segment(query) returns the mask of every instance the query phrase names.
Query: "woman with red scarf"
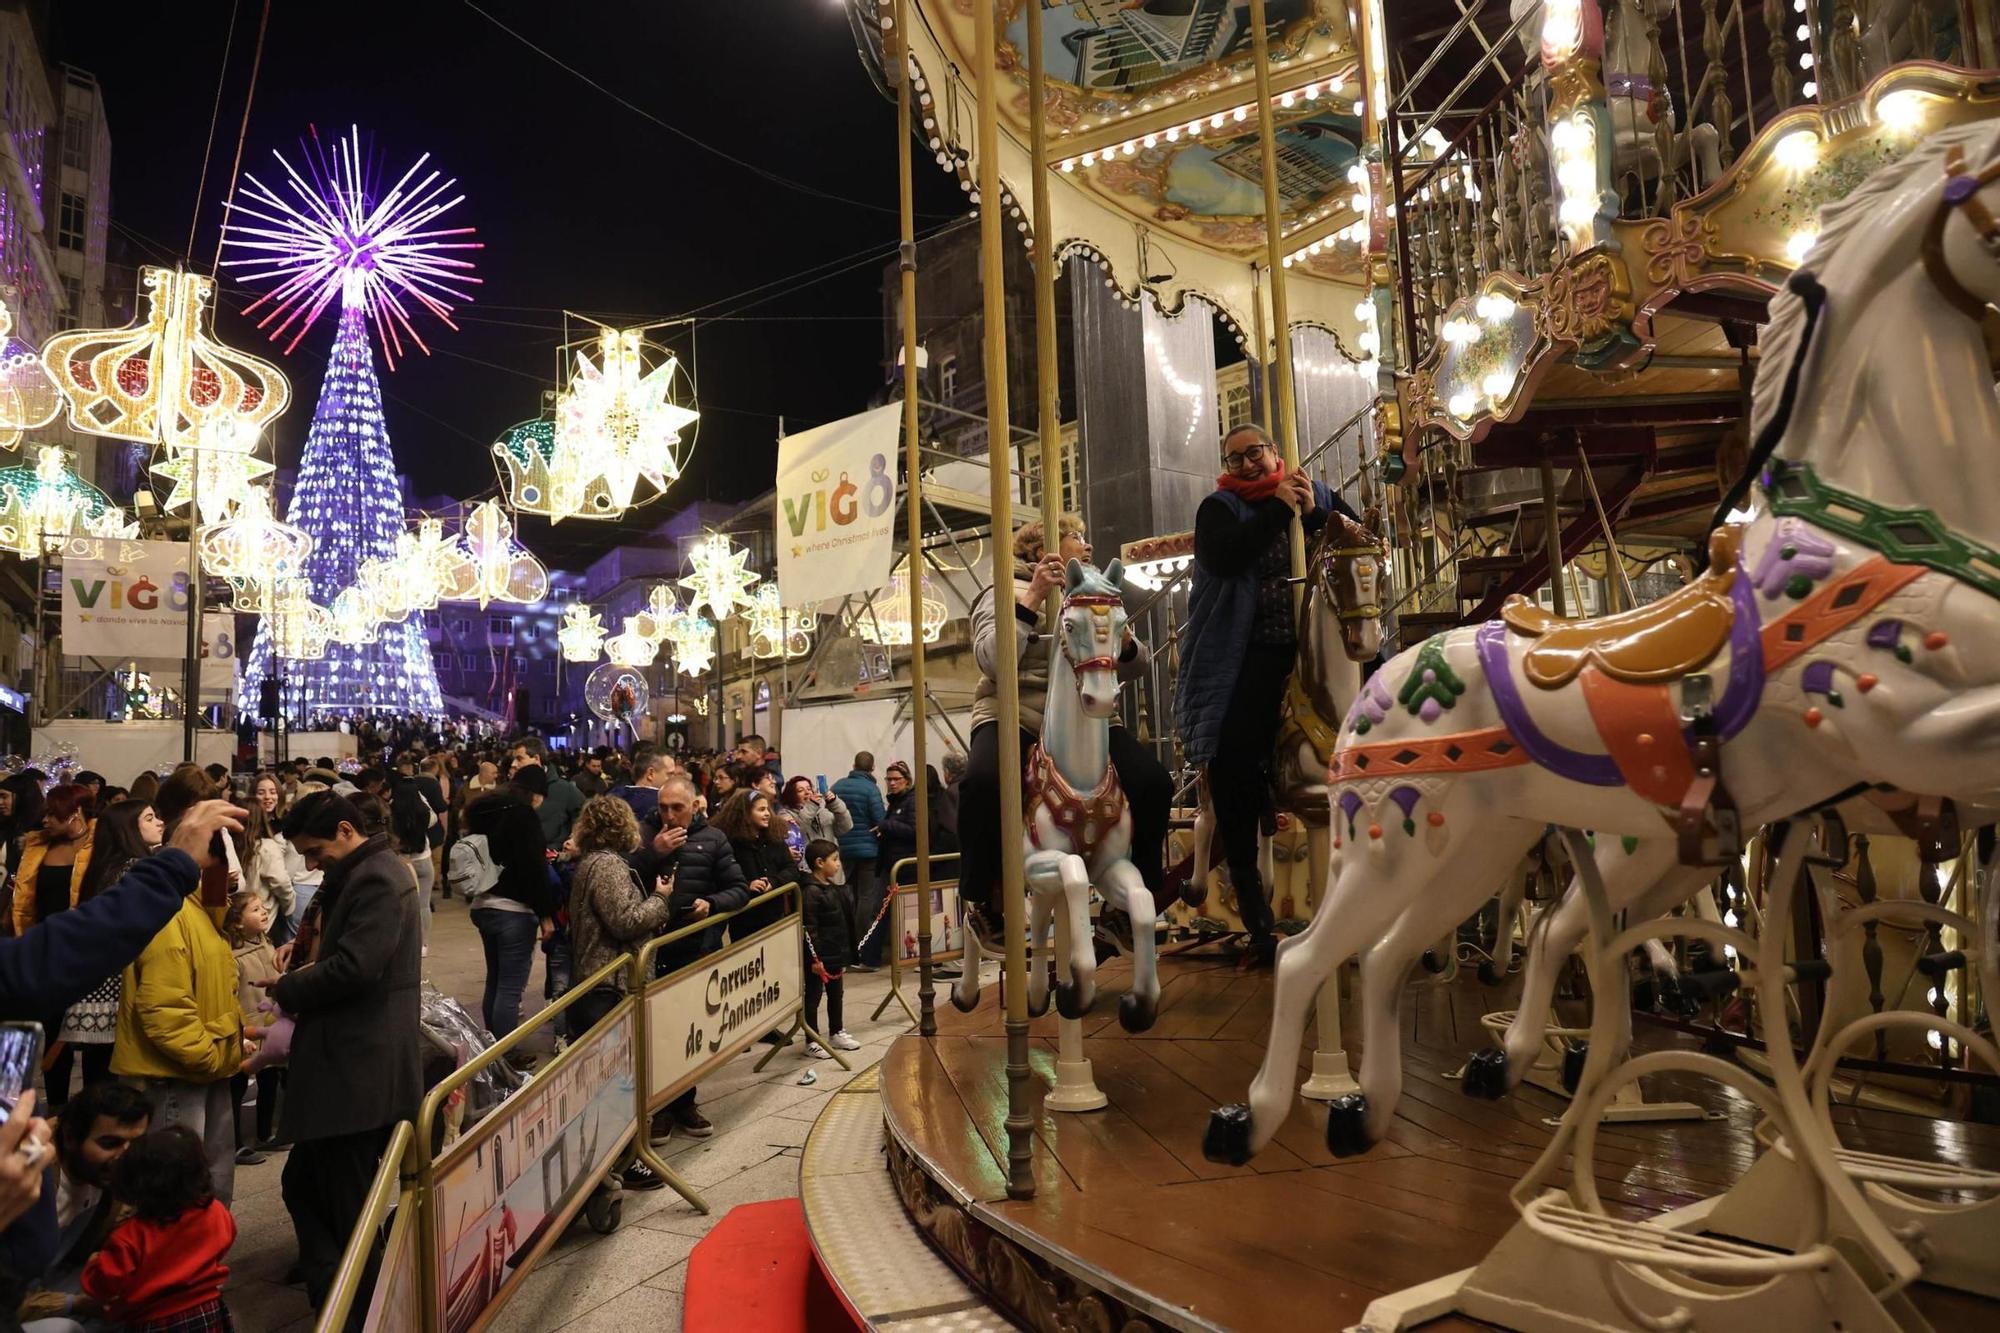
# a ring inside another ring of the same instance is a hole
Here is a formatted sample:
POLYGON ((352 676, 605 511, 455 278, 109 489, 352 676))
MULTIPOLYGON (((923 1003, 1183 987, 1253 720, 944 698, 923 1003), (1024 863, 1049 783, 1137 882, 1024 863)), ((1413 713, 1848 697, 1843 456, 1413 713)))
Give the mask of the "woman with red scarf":
POLYGON ((1266 965, 1274 954, 1273 919, 1258 868, 1259 824, 1272 805, 1270 768, 1286 685, 1295 663, 1299 637, 1291 591, 1290 530, 1296 521, 1310 537, 1335 510, 1353 517, 1351 510, 1325 486, 1302 474, 1289 474, 1270 437, 1261 427, 1246 424, 1224 438, 1218 489, 1202 502, 1196 515, 1193 577, 1175 703, 1187 761, 1206 766, 1209 793, 1242 919, 1251 939, 1247 960, 1266 965))

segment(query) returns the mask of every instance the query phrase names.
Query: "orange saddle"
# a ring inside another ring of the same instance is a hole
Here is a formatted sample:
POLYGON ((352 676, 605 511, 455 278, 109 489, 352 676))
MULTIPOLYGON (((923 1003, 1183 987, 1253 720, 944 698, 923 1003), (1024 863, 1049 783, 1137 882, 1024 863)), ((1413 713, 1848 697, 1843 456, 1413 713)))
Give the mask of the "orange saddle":
POLYGON ((1736 577, 1740 529, 1726 526, 1710 534, 1708 570, 1694 582, 1652 603, 1610 616, 1579 621, 1562 618, 1519 595, 1506 599, 1500 616, 1512 631, 1535 641, 1522 658, 1522 672, 1538 688, 1555 689, 1572 682, 1587 664, 1616 680, 1636 684, 1672 681, 1695 671, 1717 655, 1729 639, 1735 616, 1732 592, 1736 577))

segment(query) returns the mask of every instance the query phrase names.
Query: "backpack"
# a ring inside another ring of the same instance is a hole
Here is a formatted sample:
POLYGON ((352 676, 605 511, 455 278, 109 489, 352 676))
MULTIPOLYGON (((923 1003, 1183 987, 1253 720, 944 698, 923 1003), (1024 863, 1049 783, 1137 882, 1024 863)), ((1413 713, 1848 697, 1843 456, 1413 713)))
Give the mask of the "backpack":
POLYGON ((448 859, 446 871, 448 883, 462 894, 469 904, 484 896, 498 885, 500 872, 490 853, 486 834, 466 834, 453 843, 448 859))

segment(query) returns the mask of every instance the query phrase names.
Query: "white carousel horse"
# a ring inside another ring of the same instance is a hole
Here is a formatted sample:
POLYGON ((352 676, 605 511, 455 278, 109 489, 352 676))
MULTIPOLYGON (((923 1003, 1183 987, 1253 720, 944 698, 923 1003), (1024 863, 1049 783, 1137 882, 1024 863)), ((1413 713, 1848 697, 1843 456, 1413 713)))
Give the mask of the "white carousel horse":
MULTIPOLYGON (((1109 730, 1118 695, 1117 660, 1125 645, 1127 617, 1120 589, 1122 563, 1115 558, 1103 572, 1075 560, 1068 561, 1065 593, 1049 670, 1041 739, 1029 754, 1025 876, 1030 899, 1029 943, 1041 950, 1060 902, 1063 915, 1055 947, 1067 951, 1069 979, 1055 983, 1055 1002, 1063 1018, 1080 1018, 1094 1004, 1096 963, 1088 909, 1092 885, 1131 922, 1133 966, 1131 990, 1120 1000, 1119 1022, 1129 1031, 1144 1031, 1155 1021, 1159 994, 1153 898, 1129 857, 1133 824, 1109 754, 1109 730)), ((952 994, 955 1006, 968 1012, 979 1000, 979 953, 1005 953, 1000 935, 990 931, 984 938, 969 914, 966 944, 971 955, 952 994)), ((1048 970, 1030 961, 1029 982, 1030 1010, 1044 1012, 1049 998, 1048 970)))
MULTIPOLYGON (((1343 718, 1360 689, 1360 664, 1372 660, 1380 650, 1383 577, 1381 542, 1368 527, 1335 512, 1321 530, 1308 557, 1309 580, 1301 614, 1303 628, 1294 671, 1288 683, 1274 766, 1277 807, 1319 830, 1327 827, 1328 789, 1325 779, 1334 749, 1338 719, 1343 718)), ((1198 809, 1191 841, 1189 895, 1197 908, 1204 901, 1216 824, 1206 776, 1198 785, 1198 809)), ((1261 857, 1267 894, 1272 892, 1272 840, 1265 837, 1261 857)))
POLYGON ((1204 1147, 1216 1160, 1243 1161, 1266 1144, 1290 1108, 1303 1024, 1325 977, 1360 953, 1364 1044, 1360 1094, 1333 1103, 1327 1142, 1341 1156, 1363 1151, 1386 1131, 1402 1086, 1396 1015, 1403 980, 1422 949, 1494 891, 1495 867, 1511 865, 1552 824, 1595 829, 1601 856, 1629 836, 1635 851, 1614 869, 1645 889, 1670 872, 1661 819, 1720 815, 1690 752, 1723 746, 1716 768, 1744 828, 1773 822, 1869 783, 1975 806, 2000 798, 2000 466, 2000 410, 1979 318, 2000 292, 2000 131, 1990 122, 1941 130, 1826 210, 1808 266, 1773 302, 1751 409, 1763 501, 1753 522, 1714 534, 1710 572, 1666 599, 1603 621, 1566 623, 1515 602, 1496 621, 1436 636, 1371 677, 1345 723, 1334 769, 1332 886, 1307 930, 1279 946, 1272 1034, 1247 1104, 1217 1109, 1204 1147))

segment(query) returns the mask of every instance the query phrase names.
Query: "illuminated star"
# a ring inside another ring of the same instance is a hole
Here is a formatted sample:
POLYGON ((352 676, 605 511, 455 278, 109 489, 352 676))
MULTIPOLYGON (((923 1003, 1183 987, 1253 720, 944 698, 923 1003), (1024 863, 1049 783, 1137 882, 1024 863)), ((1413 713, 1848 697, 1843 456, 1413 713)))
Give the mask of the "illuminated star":
POLYGON ((747 590, 762 577, 745 567, 750 554, 747 549, 735 547, 723 533, 709 533, 695 544, 688 556, 695 572, 679 579, 679 583, 693 593, 690 611, 707 605, 717 623, 727 618, 739 607, 753 604, 747 590))

